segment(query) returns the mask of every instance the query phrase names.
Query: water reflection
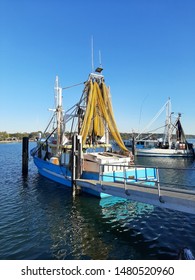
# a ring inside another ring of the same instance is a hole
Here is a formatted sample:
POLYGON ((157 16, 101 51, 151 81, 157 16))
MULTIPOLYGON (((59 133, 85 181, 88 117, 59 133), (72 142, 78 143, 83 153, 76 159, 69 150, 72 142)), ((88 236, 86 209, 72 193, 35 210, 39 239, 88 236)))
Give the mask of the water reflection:
POLYGON ((156 167, 159 167, 159 172, 161 185, 163 185, 167 187, 179 188, 186 189, 195 190, 195 163, 193 159, 191 158, 161 158, 155 157, 157 158, 143 157, 136 157, 135 159, 135 163, 137 164, 156 167))

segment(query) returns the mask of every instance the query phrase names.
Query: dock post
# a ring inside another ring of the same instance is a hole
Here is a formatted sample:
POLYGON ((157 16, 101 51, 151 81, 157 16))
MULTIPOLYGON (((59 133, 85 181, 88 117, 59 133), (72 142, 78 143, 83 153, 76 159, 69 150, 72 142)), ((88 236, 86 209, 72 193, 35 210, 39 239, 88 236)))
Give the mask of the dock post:
POLYGON ((132 141, 132 153, 134 157, 135 154, 135 138, 133 134, 132 141))
POLYGON ((157 185, 158 191, 159 201, 162 203, 164 203, 164 201, 161 195, 160 188, 159 174, 159 171, 157 167, 156 171, 157 179, 157 185))
POLYGON ((80 191, 80 189, 76 184, 76 179, 80 178, 81 172, 81 146, 78 135, 74 135, 72 138, 72 192, 73 196, 78 195, 80 191))
POLYGON ((29 138, 27 137, 23 137, 22 148, 22 173, 23 175, 27 175, 28 173, 28 161, 29 157, 28 153, 29 145, 29 138))
POLYGON ((72 169, 71 167, 72 171, 72 193, 74 197, 76 193, 76 180, 75 182, 76 178, 76 135, 73 135, 72 140, 72 169))

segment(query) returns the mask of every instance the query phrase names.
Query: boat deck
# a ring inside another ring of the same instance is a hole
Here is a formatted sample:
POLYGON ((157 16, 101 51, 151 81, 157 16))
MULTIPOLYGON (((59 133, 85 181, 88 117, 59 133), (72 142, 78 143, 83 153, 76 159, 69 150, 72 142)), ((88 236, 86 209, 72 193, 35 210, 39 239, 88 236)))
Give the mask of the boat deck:
POLYGON ((88 188, 95 190, 99 192, 108 194, 114 196, 120 197, 135 201, 154 205, 162 208, 166 208, 170 209, 184 212, 192 214, 195 214, 195 193, 194 191, 172 188, 161 187, 159 192, 158 186, 151 186, 143 183, 129 183, 107 182, 81 179, 77 179, 76 184, 83 189, 88 188))

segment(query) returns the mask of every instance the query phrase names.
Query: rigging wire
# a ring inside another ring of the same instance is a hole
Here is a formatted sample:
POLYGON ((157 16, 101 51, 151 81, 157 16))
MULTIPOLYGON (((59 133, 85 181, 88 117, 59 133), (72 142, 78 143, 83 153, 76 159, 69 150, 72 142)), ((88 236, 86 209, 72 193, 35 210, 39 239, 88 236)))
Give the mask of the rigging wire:
MULTIPOLYGON (((139 141, 144 140, 148 138, 154 134, 154 132, 155 132, 160 129, 163 128, 165 128, 166 125, 164 125, 162 126, 157 128, 149 131, 144 133, 150 134, 147 136, 143 136, 143 138, 139 139, 141 138, 138 139, 139 141)), ((138 134, 141 135, 143 134, 138 134)), ((137 140, 137 137, 136 138, 137 140)))
POLYGON ((54 118, 54 115, 53 115, 49 123, 44 131, 44 135, 47 131, 47 130, 52 122, 54 118))
POLYGON ((57 129, 57 126, 48 136, 44 141, 44 142, 41 143, 40 146, 39 146, 35 149, 33 150, 32 155, 35 155, 37 152, 37 150, 38 152, 47 141, 51 136, 57 129))
POLYGON ((136 139, 140 137, 139 136, 147 130, 155 121, 161 114, 165 109, 169 101, 167 101, 162 107, 159 111, 153 118, 150 122, 145 128, 145 129, 142 130, 136 138, 136 139))
POLYGON ((70 86, 64 87, 61 89, 64 90, 74 87, 85 84, 85 82, 80 82, 82 83, 75 84, 70 86))

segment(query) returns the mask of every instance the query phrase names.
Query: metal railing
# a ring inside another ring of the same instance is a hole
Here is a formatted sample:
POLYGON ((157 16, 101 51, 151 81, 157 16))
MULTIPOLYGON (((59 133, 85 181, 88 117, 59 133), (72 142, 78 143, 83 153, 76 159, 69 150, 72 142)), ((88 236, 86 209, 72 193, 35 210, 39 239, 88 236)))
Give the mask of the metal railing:
MULTIPOLYGON (((109 171, 104 171, 106 170, 105 166, 111 166, 110 164, 102 164, 101 163, 99 172, 100 176, 99 175, 100 184, 102 184, 103 178, 108 177, 113 179, 108 181, 113 182, 123 183, 125 192, 129 195, 130 195, 129 191, 131 190, 125 186, 132 184, 135 186, 134 182, 135 183, 142 183, 142 187, 144 182, 151 182, 155 183, 155 187, 157 188, 159 200, 162 203, 164 203, 163 199, 161 195, 161 190, 181 191, 181 189, 185 190, 185 192, 190 194, 193 191, 188 188, 195 188, 195 186, 187 185, 180 183, 160 181, 159 171, 166 170, 176 171, 179 172, 184 171, 184 172, 188 171, 192 172, 195 171, 195 168, 184 168, 162 167, 155 167, 151 166, 147 167, 139 165, 134 165, 130 166, 124 165, 112 165, 112 171, 109 168, 109 171), (131 171, 129 170, 134 170, 134 176, 127 176, 127 171, 131 171), (145 176, 140 176, 139 177, 140 172, 138 171, 143 170, 145 171, 141 173, 143 175, 145 172, 145 176), (115 174, 115 172, 121 172, 121 176, 115 174), (151 169, 153 169, 153 176, 151 176, 151 169), (150 170, 150 174, 148 174, 148 170, 150 170), (115 171, 115 167, 117 167, 117 170, 115 171)), ((139 184, 136 185, 140 186, 139 184)), ((146 185, 143 186, 146 187, 146 185)))
POLYGON ((103 180, 103 177, 106 177, 113 178, 113 182, 116 182, 116 179, 120 179, 117 181, 121 181, 124 182, 124 186, 126 190, 126 185, 129 181, 134 182, 158 182, 158 184, 160 189, 159 178, 159 173, 157 168, 149 167, 138 166, 116 165, 104 164, 100 164, 99 169, 100 167, 99 174, 99 179, 101 184, 103 180), (104 171, 106 166, 110 167, 111 165, 113 168, 113 170, 108 171, 104 171), (140 177, 139 174, 138 170, 144 170, 144 172, 143 172, 145 176, 140 177), (133 171, 134 169, 134 174, 130 175, 132 176, 127 176, 127 171, 133 171), (148 172, 149 169, 153 169, 153 176, 149 175, 148 172), (122 176, 116 175, 116 172, 121 172, 122 176), (114 170, 114 167, 117 167, 117 170, 114 170), (119 168, 120 166, 120 170, 119 168))

